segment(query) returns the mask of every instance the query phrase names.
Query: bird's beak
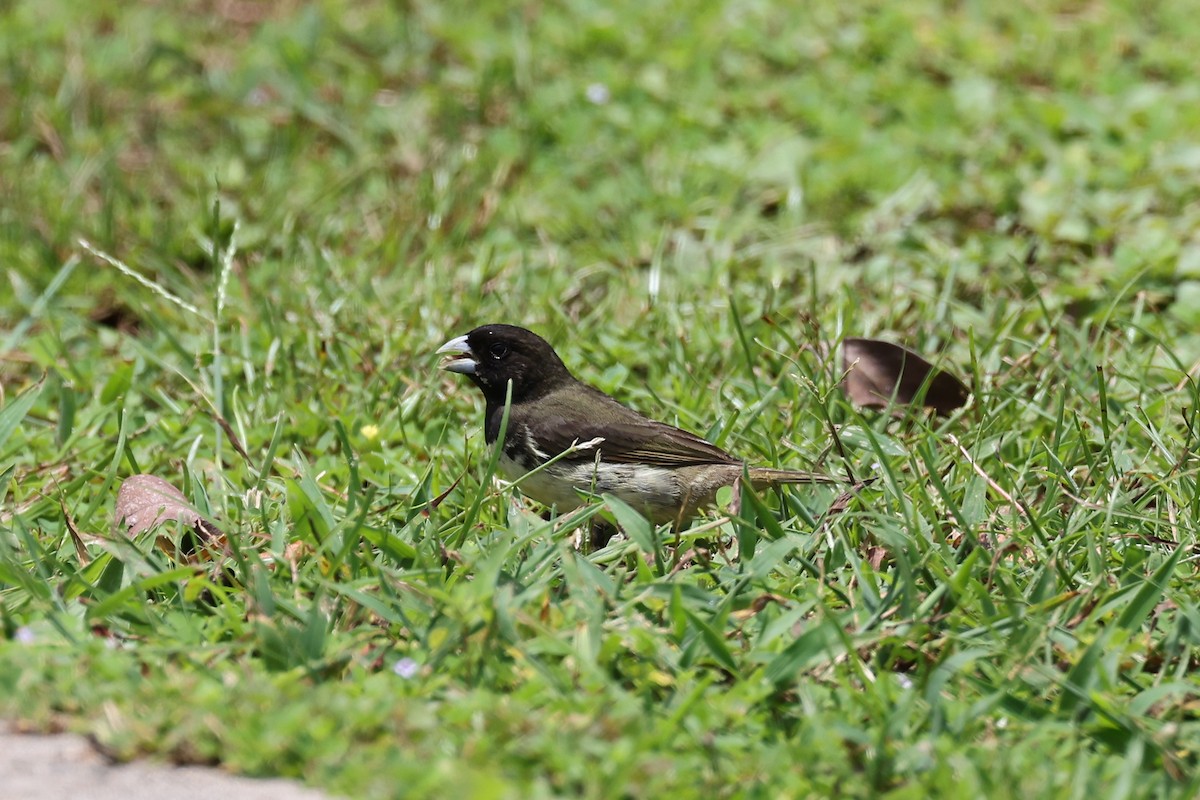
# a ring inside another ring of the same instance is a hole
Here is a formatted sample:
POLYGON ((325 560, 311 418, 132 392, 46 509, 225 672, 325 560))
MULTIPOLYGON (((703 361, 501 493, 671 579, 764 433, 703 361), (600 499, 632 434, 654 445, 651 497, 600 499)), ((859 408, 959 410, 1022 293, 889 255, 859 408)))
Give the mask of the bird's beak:
POLYGON ((459 357, 449 358, 441 364, 439 368, 451 372, 470 375, 475 373, 478 363, 467 341, 467 336, 463 335, 450 340, 437 349, 436 354, 451 354, 459 357))

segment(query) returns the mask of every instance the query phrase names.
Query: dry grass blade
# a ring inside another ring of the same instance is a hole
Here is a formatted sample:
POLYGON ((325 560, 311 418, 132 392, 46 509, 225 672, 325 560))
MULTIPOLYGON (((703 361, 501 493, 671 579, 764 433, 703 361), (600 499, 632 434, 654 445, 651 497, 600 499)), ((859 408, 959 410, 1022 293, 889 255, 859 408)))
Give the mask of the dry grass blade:
POLYGON ((85 566, 89 563, 91 559, 74 519, 67 506, 64 502, 60 502, 60 508, 63 515, 64 522, 73 542, 77 556, 81 564, 85 566))
POLYGON ((893 404, 911 405, 916 403, 933 409, 940 414, 948 414, 965 404, 971 392, 959 379, 947 372, 936 368, 922 356, 898 345, 877 340, 861 338, 846 338, 843 344, 843 360, 845 375, 842 385, 845 392, 852 402, 862 407, 885 408, 893 404))

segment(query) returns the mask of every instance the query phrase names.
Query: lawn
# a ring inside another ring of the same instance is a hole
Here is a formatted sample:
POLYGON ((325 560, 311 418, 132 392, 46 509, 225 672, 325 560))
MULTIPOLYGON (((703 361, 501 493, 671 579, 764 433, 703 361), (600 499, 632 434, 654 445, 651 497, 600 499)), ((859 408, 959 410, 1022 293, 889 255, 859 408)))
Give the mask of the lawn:
POLYGON ((1190 2, 598 2, 91 2, 15 0, 0 10, 0 715, 30 728, 83 730, 117 759, 147 756, 293 778, 354 798, 1192 797, 1200 793, 1197 437, 1200 433, 1200 23, 1190 2), (647 414, 699 433, 754 463, 877 478, 850 497, 825 487, 732 497, 688 532, 653 531, 604 501, 556 519, 490 478, 478 391, 437 368, 436 347, 480 323, 516 322, 541 332, 579 376, 647 414), (947 417, 858 409, 838 389, 843 364, 826 349, 857 335, 903 343, 959 375, 974 391, 969 406, 947 417), (194 535, 179 522, 131 536, 114 517, 121 482, 143 472, 171 482, 225 534, 224 545, 188 554, 194 535), (596 551, 575 546, 594 516, 625 522, 629 534, 596 551))

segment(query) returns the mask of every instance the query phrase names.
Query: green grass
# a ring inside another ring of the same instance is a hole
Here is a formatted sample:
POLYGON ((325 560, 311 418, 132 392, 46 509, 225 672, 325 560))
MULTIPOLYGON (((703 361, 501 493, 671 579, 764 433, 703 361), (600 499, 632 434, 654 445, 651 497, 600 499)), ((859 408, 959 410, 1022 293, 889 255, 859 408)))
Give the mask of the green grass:
POLYGON ((1200 360, 1200 86, 1194 78, 1200 30, 1190 3, 849 3, 415 2, 75 4, 10 2, 0 13, 0 270, 0 715, 37 727, 86 730, 118 758, 147 754, 299 779, 353 797, 1190 797, 1200 792, 1197 706, 1197 364, 1200 360), (437 345, 487 320, 521 323, 545 334, 576 373, 647 413, 707 435, 756 463, 843 471, 832 426, 855 473, 881 477, 837 514, 825 489, 746 499, 739 519, 682 538, 638 528, 600 553, 579 553, 571 542, 597 506, 554 524, 486 481, 481 402, 469 384, 435 370, 437 345), (951 420, 898 419, 853 410, 835 389, 839 365, 814 357, 812 345, 845 336, 887 337, 939 358, 973 384, 974 404, 951 420), (169 479, 230 534, 228 554, 193 565, 112 529, 118 483, 139 471, 169 479), (88 253, 80 239, 126 263, 146 285, 88 253))

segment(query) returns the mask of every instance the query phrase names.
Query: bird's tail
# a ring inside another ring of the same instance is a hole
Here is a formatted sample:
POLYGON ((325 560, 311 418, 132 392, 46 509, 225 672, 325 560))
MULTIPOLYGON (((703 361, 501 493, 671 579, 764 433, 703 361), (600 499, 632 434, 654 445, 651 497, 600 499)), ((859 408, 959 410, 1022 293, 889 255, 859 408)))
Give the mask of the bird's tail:
POLYGON ((845 483, 845 481, 825 475, 803 471, 758 467, 750 467, 748 473, 751 481, 756 488, 763 488, 783 484, 801 484, 805 483, 820 484, 834 484, 845 483))

